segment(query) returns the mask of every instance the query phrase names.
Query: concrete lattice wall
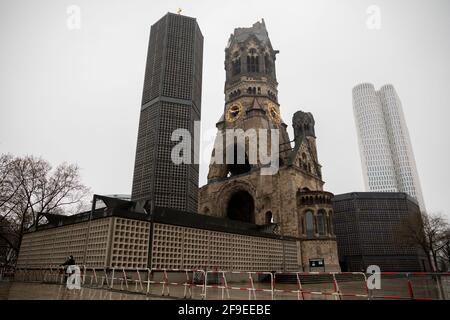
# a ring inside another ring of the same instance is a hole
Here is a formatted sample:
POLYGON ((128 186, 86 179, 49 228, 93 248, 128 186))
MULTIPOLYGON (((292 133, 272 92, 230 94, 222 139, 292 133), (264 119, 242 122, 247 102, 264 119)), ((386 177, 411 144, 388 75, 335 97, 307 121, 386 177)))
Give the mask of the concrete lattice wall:
MULTIPOLYGON (((50 265, 58 265, 64 262, 69 255, 73 255, 77 264, 82 264, 84 259, 84 255, 86 248, 86 240, 88 233, 88 222, 74 224, 35 232, 28 233, 24 235, 21 246, 17 264, 18 267, 34 266, 38 267, 42 267, 50 265)), ((92 221, 90 229, 89 241, 86 254, 86 264, 93 267, 105 266, 107 262, 107 256, 112 223, 114 218, 110 217, 92 221)))
MULTIPOLYGON (((214 269, 242 271, 273 271, 277 270, 298 271, 300 263, 298 246, 296 241, 251 236, 171 225, 159 223, 155 223, 152 238, 152 268, 191 268, 214 269), (283 262, 283 251, 285 258, 283 262)), ((78 265, 85 265, 91 267, 103 267, 148 268, 148 259, 150 232, 150 222, 116 217, 108 217, 91 221, 90 231, 88 232, 88 221, 24 234, 18 261, 17 267, 44 267, 62 264, 68 255, 73 255, 78 265), (86 250, 86 261, 84 258, 86 250)))
POLYGON ((284 241, 275 239, 242 235, 161 224, 155 224, 153 238, 152 268, 185 268, 190 269, 194 268, 245 271, 270 271, 283 269, 283 250, 285 253, 285 264, 286 270, 298 270, 297 246, 296 241, 284 241))

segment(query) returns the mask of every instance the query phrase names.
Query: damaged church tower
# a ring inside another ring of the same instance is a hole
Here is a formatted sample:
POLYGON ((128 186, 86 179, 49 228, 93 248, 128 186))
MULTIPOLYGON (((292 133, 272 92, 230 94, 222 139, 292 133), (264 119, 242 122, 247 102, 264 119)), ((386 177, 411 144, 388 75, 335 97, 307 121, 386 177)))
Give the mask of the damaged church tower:
POLYGON ((208 183, 200 189, 198 210, 201 214, 260 225, 260 229, 297 239, 298 263, 307 272, 315 262, 322 261, 327 272, 339 270, 336 240, 333 229, 333 210, 331 202, 333 194, 323 191, 323 183, 316 147, 313 114, 299 111, 293 115, 294 140, 290 140, 285 122, 281 118, 276 75, 276 56, 279 52, 272 47, 264 20, 248 28, 237 28, 231 36, 225 51, 225 68, 226 72, 224 113, 216 125, 218 131, 208 175, 208 183), (246 134, 244 140, 238 139, 229 140, 226 133, 229 129, 247 131, 251 129, 258 133, 263 129, 268 133, 264 140, 259 133, 255 141, 252 136, 246 134), (262 161, 260 147, 279 168, 270 175, 263 172, 269 165, 262 161), (258 150, 256 159, 252 158, 251 150, 255 143, 258 150), (278 144, 278 149, 272 146, 273 141, 278 144), (278 139, 274 140, 274 131, 278 139), (231 163, 227 159, 234 159, 231 163))

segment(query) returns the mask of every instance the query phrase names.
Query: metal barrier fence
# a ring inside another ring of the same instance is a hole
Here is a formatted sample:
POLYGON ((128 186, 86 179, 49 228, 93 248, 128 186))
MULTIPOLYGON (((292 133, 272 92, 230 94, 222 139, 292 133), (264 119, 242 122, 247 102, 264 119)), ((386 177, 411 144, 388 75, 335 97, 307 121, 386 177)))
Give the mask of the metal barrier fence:
MULTIPOLYGON (((172 296, 183 298, 194 298, 194 288, 199 288, 197 298, 204 298, 205 285, 204 287, 205 271, 201 270, 175 269, 122 268, 99 268, 80 266, 80 283, 84 287, 100 288, 134 293, 153 294, 159 291, 161 296, 171 296, 170 287, 183 287, 181 296, 177 290, 172 296), (201 283, 196 283, 196 279, 200 279, 201 283), (195 276, 200 273, 200 277, 195 276)), ((20 268, 16 269, 15 277, 15 281, 48 283, 63 284, 67 281, 68 275, 65 268, 60 266, 49 266, 45 267, 34 267, 20 268)))
POLYGON ((273 291, 274 275, 270 272, 248 272, 232 271, 211 270, 206 271, 205 288, 205 298, 208 298, 208 288, 209 290, 209 297, 215 299, 219 299, 219 296, 223 300, 226 296, 229 300, 231 297, 230 293, 231 291, 234 299, 263 300, 274 299, 274 289, 273 291), (212 283, 210 282, 219 282, 217 283, 212 283))
POLYGON ((0 266, 0 280, 8 279, 13 277, 14 275, 15 268, 13 267, 6 267, 2 266, 1 268, 0 266))
POLYGON ((371 299, 397 299, 428 300, 450 300, 450 273, 437 273, 415 272, 408 273, 400 272, 381 272, 381 288, 376 290, 371 290, 371 299))
POLYGON ((275 272, 274 290, 276 299, 318 300, 332 300, 355 299, 369 299, 366 276, 364 273, 352 272, 344 272, 340 273, 330 272, 311 272, 307 273, 299 272, 275 272), (279 287, 281 283, 282 288, 279 287))
MULTIPOLYGON (((80 282, 83 287, 99 288, 118 291, 150 295, 170 296, 175 298, 204 299, 286 300, 290 299, 301 300, 381 300, 392 299, 425 300, 450 300, 450 273, 400 272, 383 272, 379 273, 381 287, 377 289, 368 289, 368 278, 365 273, 359 272, 243 272, 219 270, 186 269, 110 268, 99 268, 80 266, 80 282)), ((68 275, 65 268, 60 266, 37 267, 17 268, 14 277, 15 281, 20 281, 63 284, 67 281, 68 275)))

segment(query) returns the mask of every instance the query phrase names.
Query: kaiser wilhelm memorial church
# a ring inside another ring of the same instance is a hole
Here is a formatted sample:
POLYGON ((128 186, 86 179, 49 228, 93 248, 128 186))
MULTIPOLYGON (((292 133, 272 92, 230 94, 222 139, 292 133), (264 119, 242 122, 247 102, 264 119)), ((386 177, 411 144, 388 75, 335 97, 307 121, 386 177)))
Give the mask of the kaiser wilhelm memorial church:
MULTIPOLYGON (((240 271, 339 271, 337 247, 333 226, 332 194, 323 190, 324 182, 316 148, 315 121, 311 112, 297 111, 292 118, 293 137, 289 137, 278 99, 278 84, 276 74, 276 59, 279 52, 272 47, 264 20, 248 28, 236 28, 225 47, 225 99, 222 115, 216 124, 217 134, 209 168, 207 184, 199 189, 199 163, 173 163, 170 153, 179 142, 172 139, 173 130, 184 129, 195 137, 196 125, 201 118, 203 36, 195 19, 181 15, 168 13, 151 27, 139 125, 131 198, 112 196, 93 195, 92 210, 69 216, 52 214, 46 216, 47 223, 31 230, 23 236, 17 267, 44 267, 61 264, 68 255, 72 255, 78 264, 90 267, 101 267, 189 269, 240 271), (244 132, 244 139, 235 138, 227 139, 229 131, 244 132)), ((197 141, 190 146, 190 159, 198 157, 197 141)))

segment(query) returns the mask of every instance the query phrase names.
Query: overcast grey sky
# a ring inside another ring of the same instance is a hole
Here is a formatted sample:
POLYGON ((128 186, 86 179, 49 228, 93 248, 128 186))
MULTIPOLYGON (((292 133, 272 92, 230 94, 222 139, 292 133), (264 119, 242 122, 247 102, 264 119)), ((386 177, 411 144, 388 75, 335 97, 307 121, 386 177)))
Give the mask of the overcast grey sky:
MULTIPOLYGON (((64 161, 78 164, 82 169, 83 182, 98 194, 131 193, 131 187, 140 107, 150 26, 168 11, 174 12, 181 6, 185 15, 196 17, 205 38, 204 47, 202 115, 202 133, 212 138, 224 104, 224 48, 235 27, 248 27, 261 18, 265 19, 273 47, 281 51, 276 61, 282 117, 290 126, 293 113, 298 110, 310 111, 315 115, 318 151, 327 190, 336 194, 363 190, 363 181, 352 108, 352 87, 361 82, 371 82, 377 87, 392 82, 400 96, 410 133, 426 205, 429 211, 450 213, 450 156, 449 147, 450 127, 448 123, 450 112, 450 0, 398 0, 220 1, 209 0, 199 1, 124 1, 0 0, 0 153, 8 152, 18 155, 31 154, 41 156, 55 165, 64 161), (365 12, 370 5, 377 5, 381 11, 381 30, 370 30, 366 24, 369 15, 365 12), (67 26, 67 9, 71 4, 81 8, 81 29, 71 30, 67 26)), ((205 184, 211 147, 203 143, 200 185, 205 184)))

